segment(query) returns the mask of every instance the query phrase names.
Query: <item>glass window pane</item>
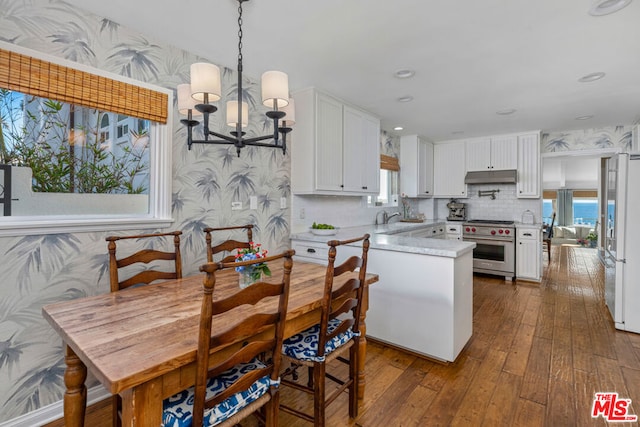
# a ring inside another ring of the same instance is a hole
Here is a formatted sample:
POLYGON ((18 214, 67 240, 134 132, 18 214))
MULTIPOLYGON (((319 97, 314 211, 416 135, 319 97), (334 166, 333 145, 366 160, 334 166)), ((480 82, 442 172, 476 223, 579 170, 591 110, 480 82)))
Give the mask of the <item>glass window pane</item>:
POLYGON ((150 150, 148 140, 149 121, 116 114, 0 89, 0 114, 2 118, 0 145, 0 163, 10 165, 12 187, 11 216, 114 214, 143 214, 149 212, 150 167, 149 162, 150 150), (118 139, 117 143, 112 145, 110 123, 118 123, 116 132, 118 139), (140 132, 129 132, 129 129, 141 129, 140 132))

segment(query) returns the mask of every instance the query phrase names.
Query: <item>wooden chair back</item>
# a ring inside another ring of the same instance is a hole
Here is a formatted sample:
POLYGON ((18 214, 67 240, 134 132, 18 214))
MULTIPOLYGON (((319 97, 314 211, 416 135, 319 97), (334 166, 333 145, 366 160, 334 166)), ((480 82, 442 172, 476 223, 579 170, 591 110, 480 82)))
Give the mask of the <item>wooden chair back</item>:
POLYGON ((105 238, 108 243, 109 261, 110 284, 112 292, 127 288, 137 284, 148 284, 157 280, 176 279, 182 277, 182 265, 180 249, 180 239, 181 231, 174 231, 170 232, 127 236, 109 236, 105 238), (148 264, 154 261, 168 261, 172 262, 172 266, 171 270, 165 270, 147 269, 132 276, 124 280, 120 278, 119 269, 138 263, 148 264), (116 242, 123 240, 132 240, 130 239, 145 240, 150 243, 150 247, 143 249, 125 257, 118 258, 116 252, 116 242), (157 243, 162 242, 167 236, 173 236, 173 251, 163 251, 153 248, 157 243))
MULTIPOLYGON (((208 263, 200 267, 205 276, 198 342, 194 405, 193 412, 193 426, 202 426, 204 411, 223 401, 232 395, 248 388, 258 379, 268 375, 274 381, 278 381, 281 358, 281 351, 288 301, 291 272, 293 265, 294 250, 289 250, 277 255, 263 258, 260 262, 270 262, 284 258, 284 267, 282 279, 277 283, 258 282, 224 299, 213 300, 216 282, 216 272, 224 269, 255 264, 255 260, 227 263, 208 263), (240 378, 224 391, 210 399, 206 400, 206 388, 207 380, 218 375, 240 363, 245 363, 265 354, 269 356, 261 359, 267 367, 251 371, 240 378), (212 331, 212 316, 220 315, 240 306, 249 304, 255 306, 267 298, 278 298, 277 309, 266 310, 269 305, 259 304, 265 311, 251 315, 240 322, 220 331, 212 331), (212 347, 229 345, 243 340, 243 346, 233 353, 225 360, 210 366, 209 354, 212 347), (265 331, 257 338, 251 337, 265 331)), ((267 416, 277 417, 277 397, 277 388, 271 387, 270 394, 274 405, 267 416)))
POLYGON ((370 235, 366 234, 361 237, 343 241, 333 240, 328 242, 329 250, 327 271, 325 277, 324 295, 322 302, 322 308, 318 346, 318 356, 324 356, 326 343, 336 336, 345 332, 350 329, 358 333, 362 303, 362 298, 366 276, 367 262, 370 235), (362 255, 351 257, 336 267, 335 262, 338 246, 357 242, 362 240, 362 255), (334 290, 334 279, 346 273, 353 272, 359 268, 358 278, 352 278, 334 290), (340 325, 331 332, 328 331, 330 322, 335 319, 340 319, 340 325), (338 306, 333 302, 340 301, 338 306))
MULTIPOLYGON (((218 253, 227 251, 227 253, 239 248, 249 248, 253 238, 252 234, 253 224, 247 224, 247 225, 223 227, 212 228, 208 227, 203 230, 206 236, 207 250, 207 262, 213 262, 213 256, 218 253), (244 230, 247 232, 247 241, 241 241, 230 239, 224 241, 214 246, 212 244, 212 233, 216 232, 234 230, 244 230)), ((231 262, 235 260, 235 255, 226 255, 220 262, 231 262)))
POLYGON ((546 248, 548 253, 548 260, 550 263, 551 259, 551 246, 552 242, 554 225, 556 216, 556 212, 553 212, 552 216, 552 220, 546 231, 544 232, 543 239, 543 245, 547 247, 546 248))

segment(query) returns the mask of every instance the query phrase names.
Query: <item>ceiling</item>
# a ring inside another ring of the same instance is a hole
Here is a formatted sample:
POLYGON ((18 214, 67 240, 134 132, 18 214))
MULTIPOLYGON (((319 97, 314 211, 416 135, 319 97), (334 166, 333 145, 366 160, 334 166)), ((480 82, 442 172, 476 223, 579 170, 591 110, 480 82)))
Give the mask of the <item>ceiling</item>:
MULTIPOLYGON (((253 0, 243 4, 243 53, 244 73, 255 78, 267 70, 274 69, 288 73, 291 92, 309 86, 315 86, 370 111, 382 119, 382 128, 396 134, 417 134, 434 141, 534 130, 559 131, 640 123, 640 0, 635 1, 617 13, 595 17, 587 13, 592 0, 465 0, 461 1, 369 0, 253 0), (603 79, 588 83, 577 82, 579 78, 595 72, 607 73, 603 79), (400 69, 415 70, 414 78, 398 79, 393 74, 400 69), (512 115, 498 115, 496 111, 516 109, 512 115), (414 101, 402 103, 396 99, 411 95, 414 101), (402 126, 404 131, 391 131, 395 126, 402 126), (587 120, 575 120, 582 116, 594 116, 587 120)), ((66 0, 78 7, 136 30, 153 41, 168 43, 202 56, 219 65, 235 68, 237 57, 237 4, 235 0, 66 0)))

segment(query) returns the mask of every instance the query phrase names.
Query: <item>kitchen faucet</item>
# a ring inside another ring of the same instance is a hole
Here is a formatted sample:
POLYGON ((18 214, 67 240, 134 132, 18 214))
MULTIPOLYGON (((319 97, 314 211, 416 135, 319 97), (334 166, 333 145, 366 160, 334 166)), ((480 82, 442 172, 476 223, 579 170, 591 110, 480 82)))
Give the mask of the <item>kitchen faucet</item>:
POLYGON ((389 220, 394 217, 396 216, 400 216, 400 212, 396 212, 386 216, 385 220, 385 224, 388 224, 389 220))
POLYGON ((388 220, 388 213, 384 210, 382 210, 377 212, 375 220, 375 224, 376 226, 380 224, 378 220, 378 216, 381 212, 383 215, 383 219, 382 224, 386 224, 388 220))
POLYGON ((389 215, 387 211, 383 210, 379 211, 376 215, 375 225, 379 225, 378 216, 381 212, 383 214, 382 217, 382 224, 388 224, 389 220, 394 217, 400 215, 400 212, 396 212, 389 215))

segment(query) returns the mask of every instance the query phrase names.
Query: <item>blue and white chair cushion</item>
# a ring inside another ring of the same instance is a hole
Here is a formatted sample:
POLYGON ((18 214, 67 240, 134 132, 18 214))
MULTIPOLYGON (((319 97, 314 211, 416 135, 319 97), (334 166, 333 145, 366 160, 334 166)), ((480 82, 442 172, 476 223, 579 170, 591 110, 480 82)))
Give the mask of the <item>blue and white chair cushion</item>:
MULTIPOLYGON (((320 362, 324 361, 326 356, 352 339, 356 334, 350 329, 343 333, 339 334, 335 337, 327 342, 325 346, 325 356, 318 356, 318 349, 320 325, 316 324, 306 330, 283 341, 283 354, 287 356, 301 361, 320 362)), ((328 331, 331 332, 337 328, 341 323, 341 319, 332 319, 328 325, 328 331)))
MULTIPOLYGON (((246 390, 233 395, 209 410, 205 410, 204 421, 204 426, 214 426, 233 416, 245 407, 262 396, 268 391, 271 385, 279 385, 279 383, 274 383, 269 377, 265 376, 256 381, 246 390)), ((194 399, 194 386, 163 401, 163 427, 189 427, 192 423, 192 415, 194 399)), ((250 363, 240 364, 212 379, 207 382, 206 398, 208 399, 220 393, 245 373, 257 369, 266 367, 261 361, 254 359, 250 363)))

